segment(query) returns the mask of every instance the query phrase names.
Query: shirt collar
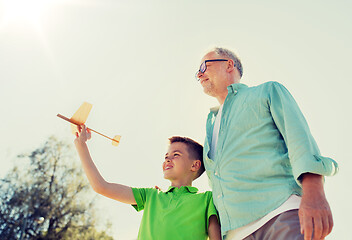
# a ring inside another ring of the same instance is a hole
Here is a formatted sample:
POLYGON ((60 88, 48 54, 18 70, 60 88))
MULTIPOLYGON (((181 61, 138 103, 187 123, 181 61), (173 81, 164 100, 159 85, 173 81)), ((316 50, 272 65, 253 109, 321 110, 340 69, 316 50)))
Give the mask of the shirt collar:
POLYGON ((236 83, 232 84, 227 87, 228 91, 228 93, 237 93, 237 92, 242 90, 243 89, 248 88, 248 86, 242 83, 236 83))
POLYGON ((219 106, 217 106, 210 108, 210 111, 216 115, 218 112, 220 108, 220 104, 219 106))
POLYGON ((172 191, 179 192, 185 192, 187 191, 191 193, 197 193, 198 191, 199 190, 195 187, 191 186, 182 186, 179 188, 173 187, 175 186, 170 186, 167 191, 168 192, 174 192, 172 191))
MULTIPOLYGON (((228 91, 228 93, 231 93, 236 94, 237 92, 243 90, 241 89, 245 89, 249 87, 248 86, 244 84, 240 83, 235 83, 233 84, 232 84, 227 87, 228 91)), ((210 111, 216 115, 218 112, 220 108, 220 106, 216 106, 211 108, 210 107, 210 111)))

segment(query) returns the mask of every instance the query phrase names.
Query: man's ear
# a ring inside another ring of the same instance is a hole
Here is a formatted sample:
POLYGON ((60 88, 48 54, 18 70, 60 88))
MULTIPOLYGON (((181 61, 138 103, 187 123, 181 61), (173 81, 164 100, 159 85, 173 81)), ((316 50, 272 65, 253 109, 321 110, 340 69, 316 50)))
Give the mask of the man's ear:
POLYGON ((202 164, 200 160, 194 160, 192 165, 192 169, 193 171, 197 171, 201 168, 201 164, 202 164))
POLYGON ((227 63, 227 71, 230 72, 231 72, 235 69, 234 62, 232 59, 229 59, 227 63))

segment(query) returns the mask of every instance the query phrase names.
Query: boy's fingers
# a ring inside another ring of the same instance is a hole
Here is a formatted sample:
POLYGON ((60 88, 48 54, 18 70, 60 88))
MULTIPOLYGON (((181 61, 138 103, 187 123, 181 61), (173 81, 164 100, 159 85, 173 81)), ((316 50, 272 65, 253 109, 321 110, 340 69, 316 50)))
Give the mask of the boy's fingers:
POLYGON ((91 133, 88 128, 87 134, 87 138, 88 140, 91 139, 91 133))

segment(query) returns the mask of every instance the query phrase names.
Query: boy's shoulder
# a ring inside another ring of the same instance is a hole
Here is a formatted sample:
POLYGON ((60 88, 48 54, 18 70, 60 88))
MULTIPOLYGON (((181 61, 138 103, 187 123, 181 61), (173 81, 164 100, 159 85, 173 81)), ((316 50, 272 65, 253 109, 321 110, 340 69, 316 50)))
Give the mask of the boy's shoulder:
POLYGON ((212 195, 212 191, 199 191, 201 192, 197 192, 197 194, 209 196, 211 197, 212 195))
POLYGON ((197 191, 199 190, 195 187, 189 186, 184 186, 180 188, 176 188, 171 186, 166 190, 163 190, 158 187, 140 188, 132 187, 133 192, 134 191, 137 191, 143 194, 143 193, 146 195, 154 195, 159 196, 166 195, 170 195, 170 193, 179 194, 189 194, 197 196, 203 196, 209 198, 209 197, 212 198, 212 191, 197 191))

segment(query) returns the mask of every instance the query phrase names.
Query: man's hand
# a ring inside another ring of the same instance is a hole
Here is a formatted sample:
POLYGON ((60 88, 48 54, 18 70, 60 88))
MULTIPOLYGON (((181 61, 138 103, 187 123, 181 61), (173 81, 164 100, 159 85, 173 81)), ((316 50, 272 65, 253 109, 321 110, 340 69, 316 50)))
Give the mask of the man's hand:
POLYGON ((328 203, 325 196, 323 185, 323 177, 320 175, 308 173, 302 174, 302 182, 303 194, 299 210, 299 216, 301 229, 301 233, 304 234, 304 240, 312 239, 317 240, 323 239, 332 231, 333 225, 333 220, 331 211, 328 203))

